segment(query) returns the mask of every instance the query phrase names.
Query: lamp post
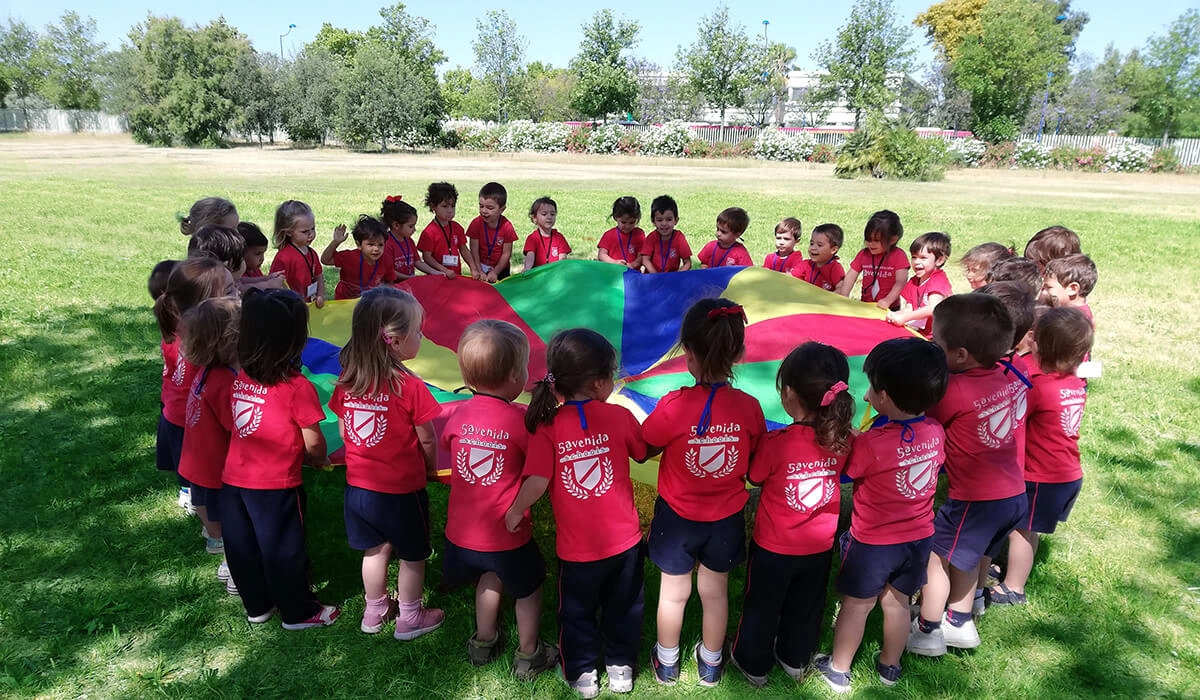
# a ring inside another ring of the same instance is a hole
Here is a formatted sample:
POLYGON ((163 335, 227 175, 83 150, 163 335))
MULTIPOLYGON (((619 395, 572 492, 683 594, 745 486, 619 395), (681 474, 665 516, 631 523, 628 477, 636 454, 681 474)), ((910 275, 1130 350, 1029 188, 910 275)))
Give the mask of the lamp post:
POLYGON ((288 35, 289 35, 292 29, 296 28, 296 25, 294 23, 288 25, 288 30, 283 34, 279 35, 280 57, 281 62, 284 60, 283 43, 283 39, 288 35))

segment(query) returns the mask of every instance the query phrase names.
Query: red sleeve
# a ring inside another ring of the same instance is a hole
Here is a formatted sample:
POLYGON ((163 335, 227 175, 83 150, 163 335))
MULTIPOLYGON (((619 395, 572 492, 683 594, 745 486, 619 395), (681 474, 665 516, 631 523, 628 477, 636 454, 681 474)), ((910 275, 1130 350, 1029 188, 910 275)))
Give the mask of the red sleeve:
POLYGON ((656 447, 665 447, 675 436, 680 423, 671 416, 673 412, 673 406, 679 395, 675 393, 671 393, 661 399, 641 426, 641 435, 647 444, 656 447))
POLYGON ((907 269, 911 268, 907 254, 900 248, 898 247, 893 249, 892 257, 895 270, 907 269))
POLYGON ((457 249, 468 245, 468 240, 465 231, 461 225, 456 222, 452 221, 450 225, 452 241, 456 243, 455 249, 457 249))
POLYGON ((341 268, 352 266, 357 262, 358 250, 341 250, 334 253, 334 267, 341 268))
POLYGON ((931 285, 930 294, 939 294, 945 297, 952 295, 952 288, 948 277, 943 270, 938 270, 930 282, 931 285))
POLYGON ((421 233, 417 245, 418 251, 427 252, 436 254, 439 242, 441 242, 440 235, 431 231, 427 226, 421 233))
POLYGON ((570 245, 565 236, 560 233, 559 236, 561 240, 563 248, 563 253, 564 255, 572 252, 570 245))
POLYGON ((413 395, 411 395, 413 423, 418 426, 433 420, 441 414, 441 407, 423 381, 415 375, 411 375, 405 385, 405 390, 412 391, 413 395))
POLYGON ((946 392, 946 393, 938 403, 926 410, 927 417, 936 421, 945 429, 948 429, 949 425, 953 420, 955 413, 954 405, 955 391, 953 376, 946 392))
MULTIPOLYGON (((711 267, 713 262, 713 252, 718 243, 714 240, 709 242, 703 246, 698 256, 698 262, 702 265, 711 267)), ((680 258, 684 257, 682 252, 685 241, 681 241, 678 247, 680 254, 680 258)))
POLYGON ((682 232, 680 232, 677 237, 676 248, 680 259, 689 258, 692 256, 692 252, 686 238, 682 232))
POLYGON ((852 480, 860 478, 869 472, 874 462, 874 453, 864 436, 860 436, 852 445, 850 453, 845 466, 845 475, 852 480))
POLYGON ((298 258, 298 254, 290 256, 288 248, 281 248, 275 257, 269 269, 270 273, 282 272, 288 288, 294 291, 302 297, 306 294, 309 282, 305 281, 309 275, 309 271, 298 258))
POLYGON ((736 264, 747 266, 752 266, 754 265, 752 257, 746 248, 741 245, 737 245, 736 256, 735 254, 736 264))
POLYGON ((759 485, 763 484, 771 474, 773 452, 772 445, 776 440, 769 436, 762 440, 760 446, 754 453, 751 460, 747 478, 752 484, 759 485))
POLYGON ((866 249, 862 249, 855 255, 850 264, 851 269, 857 272, 861 272, 866 261, 867 254, 866 249))
POLYGON ((305 428, 318 423, 326 417, 315 388, 310 381, 302 376, 295 376, 290 381, 294 391, 291 409, 292 418, 298 426, 305 428))
POLYGON ((541 425, 529 438, 524 467, 522 474, 525 477, 535 476, 549 479, 553 477, 555 466, 555 452, 551 434, 551 426, 541 425))
POLYGON ((528 236, 527 235, 522 253, 528 253, 532 252, 536 255, 538 244, 537 238, 535 238, 540 235, 536 230, 528 236))
POLYGON ((510 243, 518 240, 518 236, 513 225, 510 220, 503 218, 500 224, 500 233, 502 240, 510 243))
POLYGON ((844 269, 840 262, 835 259, 826 264, 831 267, 829 278, 832 284, 837 285, 845 278, 846 274, 844 269))
POLYGON ((232 387, 234 376, 231 371, 228 376, 216 385, 213 400, 214 413, 223 429, 229 432, 233 432, 234 426, 232 411, 232 387))
POLYGON ((611 229, 603 233, 597 245, 597 248, 609 252, 613 246, 613 242, 612 239, 614 235, 615 229, 611 229))
POLYGON ((646 459, 647 451, 647 446, 642 436, 641 427, 633 414, 626 409, 623 410, 624 427, 626 431, 626 441, 629 457, 639 462, 646 459))
POLYGON ((643 255, 652 256, 654 253, 654 240, 659 237, 656 232, 653 239, 649 234, 644 239, 639 252, 643 255))

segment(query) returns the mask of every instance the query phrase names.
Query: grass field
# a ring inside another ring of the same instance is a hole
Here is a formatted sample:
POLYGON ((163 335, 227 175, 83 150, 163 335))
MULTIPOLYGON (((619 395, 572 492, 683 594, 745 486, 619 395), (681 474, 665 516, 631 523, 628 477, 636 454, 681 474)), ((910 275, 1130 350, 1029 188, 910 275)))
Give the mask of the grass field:
MULTIPOLYGON (((308 473, 311 552, 322 599, 342 605, 345 618, 329 629, 291 634, 274 624, 252 627, 212 574, 219 559, 204 553, 198 525, 175 506, 173 482, 152 467, 161 359, 145 279, 153 263, 186 252, 174 217, 202 195, 232 198, 243 217, 269 229, 275 205, 291 197, 309 202, 316 212, 321 247, 335 224, 374 210, 387 193, 418 202, 430 180, 449 179, 460 188, 459 221, 472 218, 477 187, 495 178, 510 189, 509 215, 524 236, 528 202, 545 193, 559 200, 559 226, 579 253, 591 256, 614 197, 633 193, 644 203, 665 191, 680 200, 681 228, 695 244, 710 238, 717 211, 742 205, 753 219, 746 243, 758 261, 772 247, 772 225, 785 216, 844 225, 849 259, 868 213, 884 207, 900 212, 910 237, 927 230, 947 231, 958 254, 987 239, 1019 244, 1045 225, 1064 224, 1078 231, 1101 272, 1093 298, 1104 377, 1091 384, 1083 431, 1084 489, 1069 523, 1044 541, 1030 585, 1029 607, 990 610, 981 622, 982 648, 932 661, 906 655, 904 680, 887 691, 872 673, 880 637, 877 612, 853 669, 857 695, 865 697, 1199 697, 1200 689, 1200 439, 1200 338, 1193 320, 1200 298, 1194 243, 1200 230, 1200 178, 987 171, 951 172, 943 183, 917 184, 834 180, 829 167, 736 161, 690 162, 600 157, 476 154, 372 155, 341 152, 240 149, 220 151, 151 150, 118 138, 4 136, 0 137, 0 284, 0 598, 0 695, 59 697, 561 697, 567 687, 549 673, 528 685, 510 678, 506 660, 476 671, 467 661, 463 647, 474 626, 470 591, 438 592, 440 534, 427 581, 431 603, 448 611, 444 628, 410 644, 357 631, 363 603, 358 558, 343 539, 340 473, 308 473)), ((767 688, 756 692, 733 670, 710 697, 829 696, 819 678, 797 685, 776 669, 767 688)), ((685 661, 683 683, 668 690, 643 673, 635 685, 635 697, 681 697, 696 694, 694 665, 685 661)), ((658 579, 649 567, 643 662, 653 641, 658 579)), ((554 564, 550 565, 543 632, 554 635, 554 564)), ((693 598, 684 632, 685 646, 699 637, 699 605, 693 598)), ((444 525, 445 488, 433 486, 435 532, 444 525)), ((731 628, 740 608, 741 576, 731 577, 731 628)), ((545 526, 538 535, 544 552, 553 553, 552 535, 545 526)), ((954 262, 947 269, 958 290, 967 286, 954 262)))

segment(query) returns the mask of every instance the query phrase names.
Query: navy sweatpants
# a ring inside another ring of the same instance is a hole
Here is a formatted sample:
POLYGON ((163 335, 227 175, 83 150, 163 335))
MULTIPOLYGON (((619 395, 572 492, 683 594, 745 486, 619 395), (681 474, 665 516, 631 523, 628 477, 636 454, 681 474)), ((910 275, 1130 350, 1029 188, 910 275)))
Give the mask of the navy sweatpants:
POLYGON ((259 616, 276 607, 285 623, 299 623, 321 612, 321 604, 311 591, 309 580, 309 561, 305 544, 304 506, 305 496, 303 487, 273 490, 246 489, 225 484, 221 491, 220 511, 226 558, 232 576, 249 616, 259 616))
POLYGON ((642 636, 644 600, 644 544, 640 542, 625 552, 595 562, 574 562, 560 561, 558 598, 559 645, 564 675, 568 680, 575 680, 584 672, 597 669, 602 656, 606 665, 625 665, 635 668, 642 636))

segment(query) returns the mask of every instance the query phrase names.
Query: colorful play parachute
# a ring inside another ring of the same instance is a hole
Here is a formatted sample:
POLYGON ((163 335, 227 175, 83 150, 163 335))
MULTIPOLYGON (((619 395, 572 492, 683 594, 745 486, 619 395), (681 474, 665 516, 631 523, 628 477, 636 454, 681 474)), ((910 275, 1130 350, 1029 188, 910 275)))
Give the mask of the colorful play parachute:
MULTIPOLYGON (((694 381, 676 350, 680 324, 684 311, 699 298, 722 296, 742 304, 747 314, 746 353, 732 383, 759 399, 771 429, 791 422, 779 403, 774 379, 781 361, 793 347, 810 339, 837 346, 850 358, 852 395, 859 401, 859 419, 868 406, 860 400, 868 387, 861 365, 869 350, 883 340, 911 335, 909 331, 888 324, 877 307, 841 297, 784 274, 760 268, 733 267, 648 275, 627 271, 625 267, 593 261, 569 260, 544 266, 493 285, 464 278, 418 277, 403 284, 421 303, 426 312, 421 353, 406 365, 424 379, 443 408, 441 423, 454 412, 457 402, 470 398, 458 369, 455 352, 462 331, 475 320, 490 318, 510 321, 527 333, 531 346, 529 373, 532 382, 545 374, 545 348, 556 331, 585 326, 601 333, 620 351, 621 375, 612 401, 622 403, 643 419, 661 396, 694 381)), ((327 303, 323 309, 311 308, 310 339, 303 355, 304 372, 314 382, 323 402, 328 400, 340 370, 338 354, 349 333, 354 301, 327 303)), ((329 412, 322 426, 335 461, 342 443, 334 416, 329 412)), ((653 484, 656 467, 652 464, 635 470, 635 477, 653 484)), ((439 463, 448 467, 448 457, 443 454, 439 463)))

